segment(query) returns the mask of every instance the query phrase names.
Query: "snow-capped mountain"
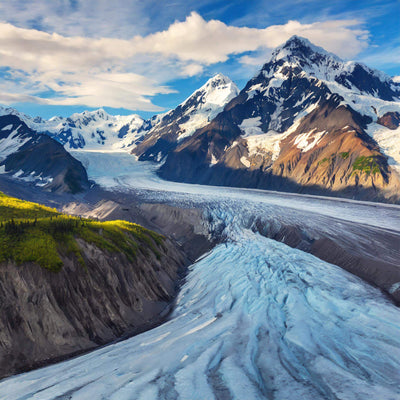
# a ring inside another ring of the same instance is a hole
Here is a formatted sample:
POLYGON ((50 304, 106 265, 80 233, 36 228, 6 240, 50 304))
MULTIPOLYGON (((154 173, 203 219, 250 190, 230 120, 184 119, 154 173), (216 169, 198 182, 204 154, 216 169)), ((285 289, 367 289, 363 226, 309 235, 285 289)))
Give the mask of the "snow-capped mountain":
POLYGON ((116 151, 121 150, 129 150, 137 139, 142 136, 144 132, 152 126, 151 121, 153 120, 146 121, 138 115, 118 116, 110 115, 101 109, 93 111, 85 111, 82 113, 76 113, 67 118, 61 117, 54 117, 48 120, 43 119, 39 117, 33 118, 27 115, 20 113, 16 109, 0 107, 0 115, 16 115, 28 125, 32 129, 38 132, 47 134, 63 144, 67 150, 75 149, 116 151))
POLYGON ((54 117, 48 120, 38 117, 33 118, 9 107, 0 107, 0 115, 16 115, 35 131, 46 134, 63 144, 67 150, 110 151, 130 151, 135 148, 134 153, 141 156, 141 160, 148 160, 159 161, 163 157, 183 139, 190 136, 198 129, 204 126, 216 116, 230 100, 236 96, 239 91, 236 85, 228 78, 218 73, 175 109, 163 114, 156 115, 149 120, 145 120, 138 115, 118 116, 110 115, 102 109, 73 114, 69 117, 54 117))
POLYGON ((170 153, 160 171, 161 177, 180 181, 319 193, 329 192, 352 197, 400 201, 400 180, 396 170, 400 165, 400 138, 399 134, 400 104, 400 85, 384 74, 356 62, 346 62, 301 38, 294 36, 274 51, 271 58, 237 96, 226 105, 223 111, 208 124, 178 146, 175 151, 170 153))
POLYGON ((47 190, 56 191, 60 191, 77 192, 87 188, 89 184, 86 171, 81 163, 70 155, 61 144, 48 136, 43 134, 39 134, 28 127, 23 120, 16 115, 4 115, 0 117, 0 173, 5 174, 19 180, 30 182, 47 190))
POLYGON ((139 160, 145 160, 160 161, 183 140, 192 136, 195 131, 205 126, 217 115, 222 111, 225 105, 237 95, 239 91, 235 83, 225 76, 221 74, 217 74, 209 80, 182 103, 172 110, 163 115, 158 123, 144 136, 142 141, 133 149, 133 153, 139 156, 139 160))

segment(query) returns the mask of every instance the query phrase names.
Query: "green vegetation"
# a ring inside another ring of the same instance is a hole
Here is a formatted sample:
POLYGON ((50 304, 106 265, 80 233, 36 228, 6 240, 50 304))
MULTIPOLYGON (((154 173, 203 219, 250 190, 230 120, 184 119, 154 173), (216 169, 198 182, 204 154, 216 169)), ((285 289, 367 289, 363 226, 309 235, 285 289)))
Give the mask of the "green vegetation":
POLYGON ((59 254, 67 256, 73 255, 77 258, 81 265, 85 266, 84 260, 77 239, 81 239, 111 253, 123 253, 130 261, 134 260, 138 251, 147 254, 151 250, 159 259, 160 255, 157 249, 163 242, 163 237, 138 225, 120 220, 103 222, 60 214, 57 210, 34 203, 21 200, 7 196, 0 192, 0 262, 12 260, 19 264, 26 262, 33 262, 52 271, 60 271, 63 264, 59 254))
POLYGON ((325 157, 325 159, 324 157, 321 161, 320 160, 318 164, 321 165, 327 162, 330 162, 330 159, 325 157))
POLYGON ((56 209, 48 207, 35 203, 22 200, 8 196, 0 192, 0 221, 4 221, 13 219, 20 219, 24 218, 29 219, 49 217, 52 216, 60 214, 56 209))
POLYGON ((352 166, 353 168, 353 174, 359 172, 365 172, 366 174, 370 174, 370 173, 374 174, 381 173, 381 171, 379 165, 376 160, 377 160, 377 156, 359 156, 355 161, 352 166))
MULTIPOLYGON (((337 157, 337 154, 333 153, 332 153, 330 157, 326 157, 319 161, 318 164, 321 165, 328 163, 334 162, 337 157)), ((350 152, 340 152, 342 153, 337 153, 339 154, 341 158, 345 160, 349 158, 350 154, 350 152)))

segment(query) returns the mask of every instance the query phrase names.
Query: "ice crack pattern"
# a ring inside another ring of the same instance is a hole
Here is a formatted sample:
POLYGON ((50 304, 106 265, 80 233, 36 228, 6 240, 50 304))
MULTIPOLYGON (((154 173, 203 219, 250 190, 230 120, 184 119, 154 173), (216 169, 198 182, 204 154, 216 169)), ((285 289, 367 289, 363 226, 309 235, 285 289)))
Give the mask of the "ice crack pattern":
POLYGON ((226 242, 217 246, 208 254, 191 266, 170 320, 157 328, 127 340, 62 363, 13 377, 0 383, 0 396, 4 399, 109 399, 113 400, 150 399, 332 399, 363 400, 367 398, 393 400, 400 399, 400 312, 379 291, 350 274, 311 255, 266 238, 242 226, 241 219, 224 207, 209 210, 215 224, 224 221, 226 242))

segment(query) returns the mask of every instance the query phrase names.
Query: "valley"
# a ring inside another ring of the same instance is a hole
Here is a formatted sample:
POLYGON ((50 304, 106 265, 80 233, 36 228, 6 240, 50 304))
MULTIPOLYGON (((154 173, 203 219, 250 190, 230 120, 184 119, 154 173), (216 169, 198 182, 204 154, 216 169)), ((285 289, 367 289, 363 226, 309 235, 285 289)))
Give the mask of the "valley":
MULTIPOLYGON (((114 218, 135 203, 145 215, 149 212, 149 220, 157 215, 166 216, 168 207, 190 210, 201 210, 202 219, 190 218, 195 231, 220 243, 191 265, 168 321, 156 328, 121 342, 65 362, 3 380, 0 384, 1 397, 7 399, 47 399, 62 398, 79 399, 102 396, 113 399, 201 398, 236 398, 261 399, 273 395, 279 398, 294 394, 305 399, 352 399, 385 394, 385 398, 394 399, 400 394, 398 344, 400 311, 386 295, 398 300, 400 278, 398 265, 400 236, 399 206, 385 205, 246 190, 164 182, 153 173, 151 167, 136 161, 136 171, 129 180, 124 166, 118 171, 98 162, 99 154, 86 152, 80 159, 88 167, 89 178, 93 179, 100 165, 106 169, 98 172, 104 179, 101 183, 110 190, 108 202, 84 201, 87 215, 114 218), (348 256, 360 256, 393 267, 385 273, 386 294, 345 271, 310 254, 306 245, 324 238, 331 240, 322 247, 326 255, 336 242, 348 256), (104 176, 105 170, 109 170, 110 176, 104 176)), ((82 210, 82 204, 76 201, 68 206, 70 211, 82 210)))
POLYGON ((86 399, 297 399, 362 400, 366 398, 396 400, 400 397, 400 82, 359 62, 345 61, 297 35, 274 49, 269 59, 241 90, 224 74, 215 74, 175 108, 147 119, 135 115, 110 115, 102 109, 47 119, 31 117, 11 108, 0 107, 0 189, 6 206, 1 224, 0 297, 5 310, 0 319, 0 349, 4 354, 0 367, 0 398, 5 400, 86 399), (32 214, 31 209, 40 210, 44 215, 32 214))

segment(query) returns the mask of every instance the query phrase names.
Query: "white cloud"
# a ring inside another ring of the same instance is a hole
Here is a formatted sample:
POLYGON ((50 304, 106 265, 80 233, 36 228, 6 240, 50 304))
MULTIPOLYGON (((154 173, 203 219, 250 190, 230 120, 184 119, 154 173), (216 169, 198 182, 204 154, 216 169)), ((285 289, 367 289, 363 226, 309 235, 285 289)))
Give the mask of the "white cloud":
POLYGON ((198 75, 202 73, 204 69, 204 68, 202 65, 193 63, 187 65, 182 68, 182 75, 191 77, 192 76, 198 75))
MULTIPOLYGON (((176 21, 165 30, 144 36, 135 36, 130 39, 78 37, 68 36, 31 29, 20 28, 8 23, 0 23, 0 65, 10 68, 14 81, 1 85, 0 89, 3 93, 3 102, 13 102, 12 98, 24 89, 23 94, 40 103, 43 92, 50 90, 56 94, 55 98, 42 100, 53 104, 119 107, 148 111, 160 111, 159 107, 152 104, 150 99, 153 95, 173 92, 164 83, 169 79, 201 74, 205 66, 226 61, 232 56, 246 52, 255 52, 258 56, 268 54, 271 48, 281 44, 294 34, 306 37, 316 44, 345 58, 354 56, 366 46, 368 35, 366 31, 359 29, 357 21, 350 20, 329 21, 306 24, 291 20, 287 24, 270 26, 264 29, 230 26, 218 20, 207 21, 193 11, 183 22, 176 21), (143 59, 157 63, 147 68, 143 66, 143 59), (14 86, 18 87, 16 91, 9 90, 14 86)), ((251 64, 262 60, 246 55, 241 58, 242 62, 251 64)))
POLYGON ((147 31, 150 19, 147 15, 146 3, 141 0, 65 0, 36 0, 32 1, 22 0, 0 1, 0 14, 2 19, 22 28, 34 28, 51 33, 56 32, 65 36, 104 37, 130 37, 147 31))
POLYGON ((9 93, 1 91, 0 92, 0 103, 6 104, 21 103, 28 103, 45 104, 49 104, 49 100, 38 97, 19 93, 9 93))
POLYGON ((226 61, 230 55, 257 50, 261 48, 270 48, 275 47, 283 43, 295 34, 306 37, 315 44, 344 58, 352 57, 367 46, 368 32, 357 28, 360 22, 353 20, 326 21, 309 24, 302 24, 296 21, 290 21, 284 25, 275 25, 262 29, 229 26, 218 20, 205 21, 199 14, 193 12, 182 22, 176 22, 164 31, 149 35, 143 38, 139 37, 135 38, 132 43, 136 51, 156 52, 168 56, 175 56, 182 60, 190 60, 208 64, 226 61))
POLYGON ((394 82, 400 83, 400 76, 395 76, 392 78, 394 82))

